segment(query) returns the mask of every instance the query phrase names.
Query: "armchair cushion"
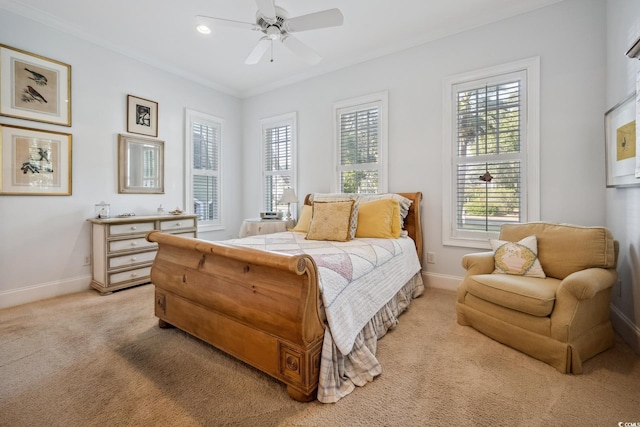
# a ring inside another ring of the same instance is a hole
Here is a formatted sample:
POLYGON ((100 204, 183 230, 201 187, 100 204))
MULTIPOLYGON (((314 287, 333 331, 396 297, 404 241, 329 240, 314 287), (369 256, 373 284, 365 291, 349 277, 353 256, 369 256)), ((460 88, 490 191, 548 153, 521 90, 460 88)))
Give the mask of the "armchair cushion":
POLYGON ((479 275, 467 276, 466 287, 467 292, 486 301, 514 310, 536 316, 549 316, 553 309, 557 290, 560 285, 560 280, 525 277, 497 274, 483 274, 479 275))

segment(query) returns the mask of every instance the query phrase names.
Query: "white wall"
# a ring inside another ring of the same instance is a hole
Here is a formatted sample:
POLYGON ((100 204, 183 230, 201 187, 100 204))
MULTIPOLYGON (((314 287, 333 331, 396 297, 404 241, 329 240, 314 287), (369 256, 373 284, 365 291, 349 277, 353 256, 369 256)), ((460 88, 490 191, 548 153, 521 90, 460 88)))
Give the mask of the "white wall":
POLYGON ((188 108, 225 118, 223 157, 225 218, 229 221, 227 230, 200 236, 212 239, 227 238, 236 234, 240 224, 236 213, 240 211, 242 201, 237 197, 242 179, 241 132, 241 104, 240 100, 151 67, 38 23, 0 9, 0 41, 4 44, 70 64, 72 68, 72 128, 4 117, 0 117, 0 123, 71 133, 73 137, 72 196, 0 196, 0 308, 89 287, 90 267, 84 265, 84 259, 90 252, 89 224, 85 220, 94 215, 94 204, 103 200, 111 204, 112 215, 125 212, 134 212, 139 215, 154 213, 160 203, 168 210, 184 204, 183 176, 184 110, 188 108), (159 139, 165 141, 165 195, 123 195, 117 193, 117 134, 126 132, 126 101, 127 93, 159 102, 159 139))
POLYGON ((605 3, 600 0, 567 0, 542 9, 345 69, 245 100, 243 111, 245 177, 244 196, 244 216, 255 216, 260 209, 259 143, 259 119, 293 111, 298 111, 298 195, 330 190, 332 158, 332 102, 384 90, 389 90, 389 191, 423 191, 424 248, 436 254, 436 264, 423 263, 430 285, 454 289, 464 273, 459 260, 469 249, 442 246, 442 81, 447 76, 535 56, 541 57, 541 220, 603 226, 605 222, 605 197, 603 147, 603 114, 605 95, 605 3))
MULTIPOLYGON (((632 346, 636 352, 640 353, 640 188, 612 188, 606 190, 606 223, 620 243, 620 251, 618 266, 620 285, 614 289, 612 298, 614 327, 632 346)), ((636 75, 640 70, 640 61, 636 59, 628 59, 624 54, 640 35, 640 3, 636 0, 608 0, 607 5, 607 49, 606 108, 610 108, 636 90, 636 75)))

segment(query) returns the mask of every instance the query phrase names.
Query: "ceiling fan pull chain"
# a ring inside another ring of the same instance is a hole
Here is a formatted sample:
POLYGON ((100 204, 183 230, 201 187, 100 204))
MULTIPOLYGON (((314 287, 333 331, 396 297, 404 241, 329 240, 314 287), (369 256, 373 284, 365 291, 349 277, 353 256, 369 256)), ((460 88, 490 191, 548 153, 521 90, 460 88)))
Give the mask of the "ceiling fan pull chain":
POLYGON ((271 55, 270 62, 273 62, 273 39, 271 39, 271 55))

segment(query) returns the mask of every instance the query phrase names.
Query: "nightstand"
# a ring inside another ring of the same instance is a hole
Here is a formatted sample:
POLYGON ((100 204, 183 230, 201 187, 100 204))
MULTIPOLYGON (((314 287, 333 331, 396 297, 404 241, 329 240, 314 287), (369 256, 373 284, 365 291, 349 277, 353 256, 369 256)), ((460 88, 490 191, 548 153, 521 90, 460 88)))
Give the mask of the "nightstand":
POLYGON ((287 229, 295 227, 295 222, 293 219, 289 220, 272 219, 266 220, 259 218, 250 218, 244 220, 241 226, 239 234, 239 238, 262 234, 268 234, 287 231, 287 229))

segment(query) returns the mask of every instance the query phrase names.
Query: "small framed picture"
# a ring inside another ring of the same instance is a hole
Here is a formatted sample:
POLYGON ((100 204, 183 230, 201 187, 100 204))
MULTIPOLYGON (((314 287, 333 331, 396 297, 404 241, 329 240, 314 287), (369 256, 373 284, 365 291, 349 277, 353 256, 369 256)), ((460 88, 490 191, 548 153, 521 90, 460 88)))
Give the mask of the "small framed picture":
POLYGON ((127 132, 145 135, 155 137, 158 135, 158 103, 156 102, 130 95, 127 96, 127 132))
POLYGON ((636 179, 635 175, 636 159, 636 113, 635 109, 636 103, 634 92, 605 113, 606 177, 606 186, 609 187, 640 185, 640 180, 636 179))
POLYGON ((72 195, 72 134, 5 125, 0 125, 0 152, 2 159, 0 166, 0 195, 72 195))
POLYGON ((61 62, 11 47, 0 44, 0 115, 67 126, 71 126, 71 66, 61 62))

